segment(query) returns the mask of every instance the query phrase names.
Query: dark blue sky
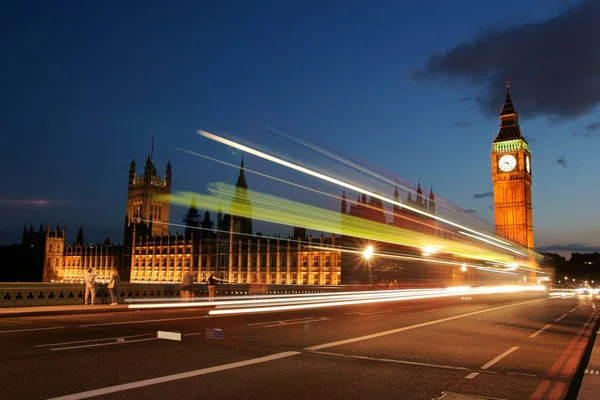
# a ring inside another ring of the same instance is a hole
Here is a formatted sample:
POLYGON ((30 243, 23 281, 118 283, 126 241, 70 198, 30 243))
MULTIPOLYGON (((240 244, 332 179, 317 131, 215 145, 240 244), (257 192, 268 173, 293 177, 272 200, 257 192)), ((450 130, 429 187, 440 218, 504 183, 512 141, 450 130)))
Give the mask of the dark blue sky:
MULTIPOLYGON (((255 143, 265 139, 264 124, 330 148, 363 159, 416 183, 417 179, 443 197, 492 221, 491 198, 482 194, 492 191, 489 152, 502 104, 504 77, 510 74, 514 105, 520 114, 522 133, 530 139, 533 155, 533 197, 536 246, 600 247, 600 215, 598 211, 600 162, 597 153, 600 130, 600 78, 597 22, 600 10, 595 1, 532 0, 506 6, 506 1, 359 2, 355 1, 213 1, 128 1, 21 1, 5 6, 1 17, 3 57, 0 114, 0 166, 5 173, 0 203, 0 231, 17 241, 23 223, 67 224, 71 234, 77 223, 110 235, 121 229, 125 212, 127 171, 133 155, 141 165, 150 148, 151 134, 156 133, 155 157, 162 175, 169 156, 173 165, 173 189, 202 190, 213 180, 235 181, 237 171, 180 152, 172 146, 180 146, 238 164, 241 155, 196 135, 196 129, 229 133, 255 143), (45 204, 32 204, 25 200, 52 200, 45 204)), ((248 156, 247 167, 270 167, 248 156)), ((173 222, 180 222, 183 210, 172 207, 173 222)))

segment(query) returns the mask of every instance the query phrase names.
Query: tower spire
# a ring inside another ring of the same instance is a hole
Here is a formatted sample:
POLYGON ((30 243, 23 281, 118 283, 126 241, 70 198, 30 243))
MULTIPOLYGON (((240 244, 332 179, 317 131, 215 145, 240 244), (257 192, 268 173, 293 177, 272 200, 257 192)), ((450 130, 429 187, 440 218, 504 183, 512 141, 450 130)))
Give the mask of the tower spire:
POLYGON ((247 189, 247 185, 245 177, 245 173, 244 160, 242 155, 240 170, 236 186, 240 188, 247 189))
POLYGON ((151 148, 150 159, 153 159, 154 145, 155 136, 153 132, 152 137, 152 141, 151 148))
POLYGON ((495 139, 494 143, 510 140, 521 139, 525 140, 521 134, 518 122, 518 115, 514 107, 510 94, 510 81, 508 76, 505 81, 506 91, 505 103, 500 114, 501 125, 500 126, 500 130, 495 139))
POLYGON ((510 79, 507 77, 505 81, 506 91, 506 96, 504 105, 503 109, 501 113, 501 117, 504 116, 510 116, 515 115, 516 117, 516 112, 513 105, 510 95, 510 79))

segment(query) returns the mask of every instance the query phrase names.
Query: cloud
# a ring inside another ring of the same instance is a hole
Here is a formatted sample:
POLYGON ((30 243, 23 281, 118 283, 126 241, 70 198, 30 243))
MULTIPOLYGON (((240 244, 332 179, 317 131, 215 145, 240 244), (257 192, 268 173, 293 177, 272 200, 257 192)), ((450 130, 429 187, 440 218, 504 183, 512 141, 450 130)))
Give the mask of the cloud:
POLYGON ((517 111, 528 118, 547 116, 560 120, 573 119, 591 112, 600 102, 600 46, 597 41, 600 36, 600 0, 584 0, 556 17, 540 22, 502 28, 491 27, 471 40, 460 43, 444 54, 432 54, 423 68, 412 75, 417 81, 430 80, 462 80, 477 88, 475 99, 485 115, 497 117, 504 102, 504 81, 506 76, 511 77, 513 98, 517 111))
POLYGON ((536 251, 550 252, 555 251, 566 251, 584 253, 600 252, 600 246, 588 246, 583 244, 575 243, 572 244, 559 244, 541 247, 536 249, 536 251))
POLYGON ((592 123, 585 126, 587 127, 585 127, 588 132, 597 132, 600 127, 600 122, 595 122, 597 123, 592 123))
POLYGON ((6 206, 29 207, 35 207, 58 206, 63 205, 72 204, 72 202, 62 200, 40 199, 0 199, 0 206, 6 206))
POLYGON ((585 127, 585 131, 583 133, 577 132, 575 132, 571 135, 578 137, 582 137, 589 138, 597 136, 600 134, 600 122, 595 122, 597 123, 591 123, 586 125, 585 127))
POLYGON ((489 209, 493 211, 494 209, 493 205, 489 205, 489 207, 488 205, 489 209))
POLYGON ((467 127, 472 125, 471 122, 464 120, 461 120, 454 122, 453 125, 459 127, 467 127))
POLYGON ((466 97, 462 97, 459 101, 462 103, 467 102, 473 100, 473 96, 464 96, 466 97))
POLYGON ((569 169, 568 162, 568 161, 565 156, 560 156, 556 159, 555 163, 561 166, 566 169, 569 169))
POLYGON ((462 212, 465 213, 476 213, 476 211, 472 209, 463 209, 462 212))
POLYGON ((569 161, 567 160, 566 156, 560 156, 556 158, 555 163, 560 166, 566 169, 573 169, 573 168, 577 169, 581 167, 580 165, 570 165, 569 161))
POLYGON ((493 196, 493 192, 486 192, 482 193, 479 193, 473 194, 473 198, 478 199, 486 198, 487 197, 491 197, 493 196))

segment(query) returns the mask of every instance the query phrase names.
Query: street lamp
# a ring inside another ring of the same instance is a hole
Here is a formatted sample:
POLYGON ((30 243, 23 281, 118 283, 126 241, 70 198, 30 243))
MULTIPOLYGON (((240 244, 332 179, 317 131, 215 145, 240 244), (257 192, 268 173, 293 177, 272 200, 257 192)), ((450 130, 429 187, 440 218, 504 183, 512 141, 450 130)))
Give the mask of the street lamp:
POLYGON ((373 256, 374 252, 374 249, 372 245, 368 245, 362 254, 364 258, 367 262, 368 268, 368 280, 369 284, 371 284, 373 279, 372 272, 372 264, 371 260, 373 256))
POLYGON ((461 267, 461 270, 462 272, 466 272, 467 270, 467 266, 464 262, 461 267))
POLYGON ((372 258, 374 251, 374 249, 372 245, 369 245, 363 252, 363 256, 366 260, 370 260, 372 258))

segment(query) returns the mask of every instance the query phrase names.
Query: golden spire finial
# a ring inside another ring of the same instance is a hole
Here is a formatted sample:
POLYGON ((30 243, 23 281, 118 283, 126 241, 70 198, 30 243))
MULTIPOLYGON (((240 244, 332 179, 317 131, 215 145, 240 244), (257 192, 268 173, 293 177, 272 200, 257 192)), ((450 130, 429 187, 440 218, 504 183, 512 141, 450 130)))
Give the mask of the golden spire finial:
POLYGON ((510 85, 510 81, 509 77, 506 77, 505 83, 506 87, 507 94, 509 91, 510 85))

